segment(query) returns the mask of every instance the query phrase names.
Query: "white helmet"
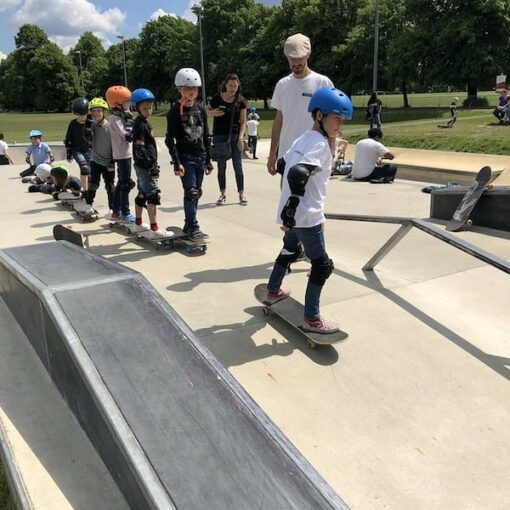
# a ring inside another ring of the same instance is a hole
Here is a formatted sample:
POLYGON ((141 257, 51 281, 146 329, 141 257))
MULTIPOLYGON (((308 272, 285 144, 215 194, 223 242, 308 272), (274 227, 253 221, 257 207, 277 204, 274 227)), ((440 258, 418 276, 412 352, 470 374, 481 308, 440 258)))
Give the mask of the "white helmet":
POLYGON ((44 182, 50 178, 51 174, 51 167, 50 165, 46 163, 42 163, 37 166, 34 173, 40 180, 44 182))
POLYGON ((202 86, 200 74, 195 70, 191 68, 183 68, 178 71, 175 77, 175 85, 178 87, 183 86, 194 87, 198 87, 202 86))

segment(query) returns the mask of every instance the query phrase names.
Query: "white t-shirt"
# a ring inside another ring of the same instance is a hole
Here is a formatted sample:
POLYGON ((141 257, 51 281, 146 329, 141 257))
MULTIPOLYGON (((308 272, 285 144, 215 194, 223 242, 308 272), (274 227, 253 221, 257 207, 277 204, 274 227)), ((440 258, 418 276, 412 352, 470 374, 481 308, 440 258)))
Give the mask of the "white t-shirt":
POLYGON ((295 214, 296 228, 309 228, 325 222, 324 211, 324 204, 326 196, 326 186, 329 181, 331 173, 332 156, 328 141, 322 134, 314 130, 308 130, 296 140, 284 157, 286 164, 283 177, 281 194, 277 214, 277 223, 282 224, 281 213, 291 193, 287 178, 290 168, 295 165, 301 163, 309 164, 321 168, 318 172, 310 177, 306 185, 304 194, 301 198, 295 214))
POLYGON ((278 156, 283 156, 291 146, 293 142, 307 130, 312 128, 313 122, 311 115, 307 110, 310 99, 314 92, 320 88, 325 87, 333 87, 331 80, 325 76, 312 71, 308 76, 300 79, 294 77, 292 73, 277 82, 271 101, 271 106, 281 112, 283 116, 283 122, 279 142, 278 156))
POLYGON ((5 155, 8 150, 8 145, 5 141, 1 140, 0 141, 0 155, 5 155))
POLYGON ((248 136, 257 136, 257 128, 259 124, 260 123, 256 120, 252 119, 247 121, 247 132, 248 136))
POLYGON ((360 140, 356 145, 353 168, 352 171, 352 177, 355 179, 361 179, 370 175, 377 165, 378 159, 388 152, 388 149, 381 143, 371 138, 360 140))

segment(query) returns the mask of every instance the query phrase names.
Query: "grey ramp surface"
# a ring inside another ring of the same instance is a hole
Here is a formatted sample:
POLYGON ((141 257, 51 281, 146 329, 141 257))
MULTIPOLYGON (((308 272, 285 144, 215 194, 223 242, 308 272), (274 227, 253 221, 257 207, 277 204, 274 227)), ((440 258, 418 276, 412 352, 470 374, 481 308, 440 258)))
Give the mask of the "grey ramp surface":
POLYGON ((267 432, 253 420, 249 410, 233 398, 231 391, 221 378, 204 360, 179 329, 170 327, 166 315, 152 302, 150 293, 134 279, 93 287, 57 292, 56 297, 117 403, 164 485, 178 508, 295 509, 313 509, 329 507, 317 490, 299 471, 294 463, 272 442, 267 440, 267 432), (123 296, 121 303, 122 313, 113 313, 112 308, 105 308, 104 302, 119 303, 118 296, 123 296))
POLYGON ((62 241, 0 251, 0 283, 2 294, 59 389, 133 508, 160 508, 156 501, 159 485, 178 509, 310 509, 347 508, 343 502, 198 340, 182 320, 141 275, 66 242, 62 241), (157 477, 157 482, 139 474, 144 462, 129 444, 134 439, 157 477), (50 256, 66 264, 66 271, 59 271, 59 264, 40 265, 50 256), (127 429, 118 421, 117 413, 126 421, 127 429))

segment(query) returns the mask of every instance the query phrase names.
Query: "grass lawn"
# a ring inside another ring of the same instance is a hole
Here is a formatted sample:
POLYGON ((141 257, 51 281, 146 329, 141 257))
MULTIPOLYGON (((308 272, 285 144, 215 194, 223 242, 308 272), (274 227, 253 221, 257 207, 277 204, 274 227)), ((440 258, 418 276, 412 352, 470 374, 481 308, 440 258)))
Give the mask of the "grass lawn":
MULTIPOLYGON (((459 117, 454 129, 440 129, 436 125, 445 124, 450 115, 447 108, 423 107, 409 109, 397 108, 383 108, 382 117, 386 144, 391 146, 495 154, 510 154, 510 126, 499 126, 489 110, 459 110, 459 117)), ((7 143, 29 143, 28 138, 29 131, 36 128, 42 130, 45 140, 54 141, 63 140, 69 121, 73 118, 73 114, 32 114, 6 113, 0 115, 0 131, 4 131, 7 143)), ((368 125, 364 118, 365 110, 362 106, 355 109, 354 119, 345 123, 343 134, 353 144, 366 134, 368 125)), ((274 110, 257 110, 261 118, 259 134, 262 138, 270 138, 272 120, 274 116, 274 110)), ((164 136, 166 131, 166 111, 162 110, 157 112, 151 119, 156 136, 164 136)), ((433 94, 426 94, 421 98, 422 102, 437 100, 433 94)))

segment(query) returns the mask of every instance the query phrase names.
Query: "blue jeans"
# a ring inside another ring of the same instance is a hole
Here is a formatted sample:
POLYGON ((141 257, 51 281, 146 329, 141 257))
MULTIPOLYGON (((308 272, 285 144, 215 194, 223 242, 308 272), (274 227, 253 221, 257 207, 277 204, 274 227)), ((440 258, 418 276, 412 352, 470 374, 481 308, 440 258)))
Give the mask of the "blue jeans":
POLYGON ((90 175, 90 168, 89 163, 90 165, 91 151, 84 152, 80 152, 76 151, 72 153, 73 158, 79 166, 81 175, 90 175))
MULTIPOLYGON (((302 244, 307 257, 313 260, 323 256, 326 252, 324 233, 322 223, 313 227, 305 228, 293 228, 284 233, 283 242, 283 249, 292 252, 297 252, 300 243, 302 244)), ((309 279, 305 295, 304 316, 308 319, 315 319, 320 317, 320 297, 322 290, 322 286, 310 282, 309 279)), ((288 267, 276 262, 271 273, 267 287, 270 291, 276 291, 280 288, 287 271, 288 267)))
POLYGON ((119 214, 126 215, 130 214, 129 201, 129 193, 131 189, 131 158, 116 160, 117 166, 117 175, 118 179, 115 188, 113 198, 113 209, 114 213, 119 214))
POLYGON ((205 169, 205 156, 190 154, 179 154, 180 161, 185 169, 185 173, 181 178, 182 185, 184 190, 184 206, 185 222, 190 232, 199 228, 199 224, 197 219, 198 199, 190 201, 188 193, 192 188, 199 190, 200 195, 205 169))
POLYGON ((150 175, 150 171, 135 164, 134 166, 137 178, 137 187, 138 191, 144 194, 148 197, 152 196, 160 191, 158 181, 154 177, 150 175))
MULTIPOLYGON (((234 169, 237 187, 237 191, 240 193, 244 191, 244 179, 242 163, 242 155, 237 146, 238 133, 232 131, 231 138, 232 160, 234 169)), ((227 161, 218 161, 218 182, 220 190, 223 193, 226 189, 226 171, 227 161)), ((213 135, 213 143, 219 143, 228 141, 228 135, 213 135)))

